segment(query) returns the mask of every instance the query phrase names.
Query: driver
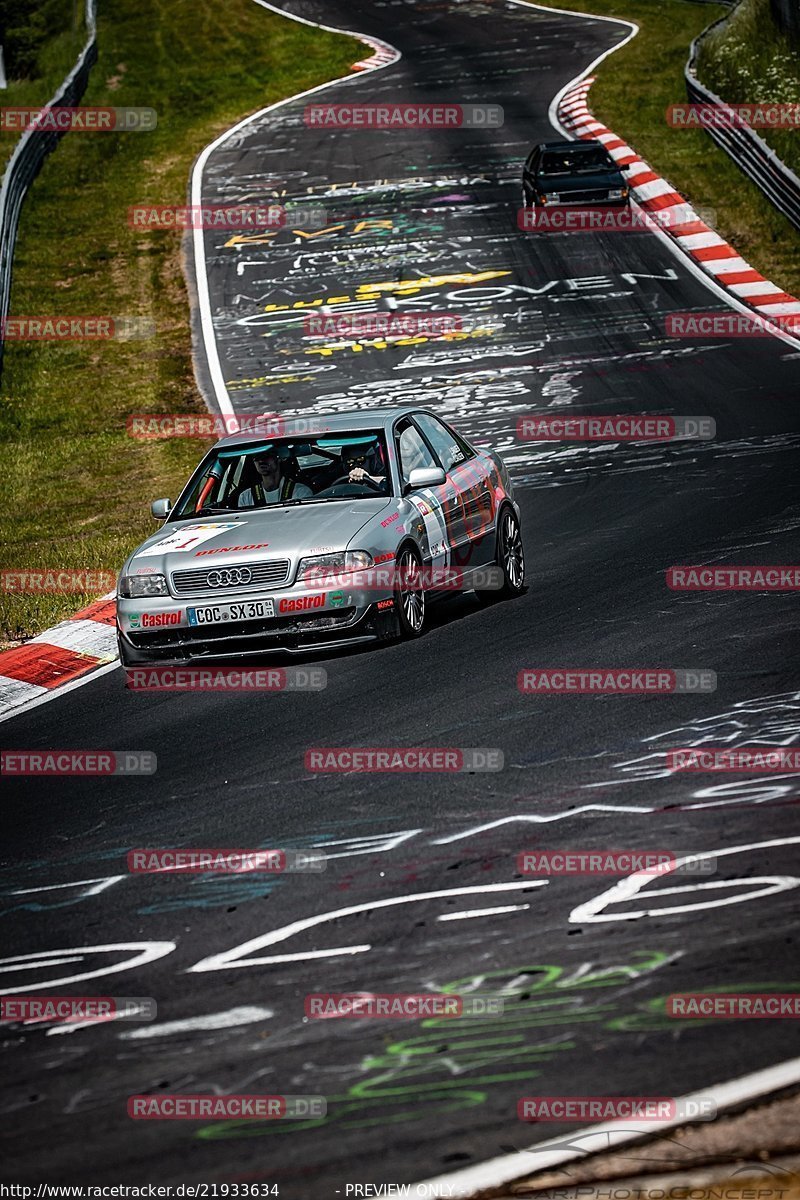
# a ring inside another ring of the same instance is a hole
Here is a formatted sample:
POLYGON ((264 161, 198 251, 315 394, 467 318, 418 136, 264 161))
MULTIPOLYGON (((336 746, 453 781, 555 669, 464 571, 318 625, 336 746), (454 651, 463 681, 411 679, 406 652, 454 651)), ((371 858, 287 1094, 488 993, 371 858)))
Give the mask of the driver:
POLYGON ((373 483, 377 488, 385 489, 386 474, 378 472, 383 470, 380 452, 375 445, 364 451, 356 447, 343 447, 342 452, 343 469, 351 483, 373 483))
MULTIPOLYGON (((306 485, 294 480, 287 475, 284 465, 275 451, 268 451, 258 455, 253 461, 255 468, 259 475, 265 504, 274 504, 287 499, 302 499, 313 496, 311 489, 306 485)), ((247 488, 239 495, 238 507, 252 507, 256 502, 253 488, 247 488)))

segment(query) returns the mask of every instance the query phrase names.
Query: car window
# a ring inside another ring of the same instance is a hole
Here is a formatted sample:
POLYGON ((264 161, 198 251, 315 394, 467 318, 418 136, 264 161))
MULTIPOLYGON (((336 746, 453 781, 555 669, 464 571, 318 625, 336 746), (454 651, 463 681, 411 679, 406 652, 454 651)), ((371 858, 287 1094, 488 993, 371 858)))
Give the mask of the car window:
POLYGON ((409 423, 401 431, 398 438, 398 453, 400 464, 401 477, 404 484, 408 483, 411 471, 418 468, 436 468, 437 464, 430 450, 417 429, 409 423))
POLYGON ((469 457, 464 448, 450 431, 436 418, 427 414, 418 414, 415 419, 432 446, 445 471, 450 471, 451 468, 469 457))
POLYGON ((172 519, 184 519, 206 510, 243 511, 279 504, 365 499, 388 494, 385 440, 382 431, 355 429, 313 438, 273 438, 268 441, 232 446, 221 443, 196 471, 171 514, 172 519), (348 479, 354 471, 357 478, 348 479))
POLYGON ((606 169, 615 165, 606 152, 600 148, 593 148, 589 150, 581 150, 545 153, 542 158, 539 172, 544 175, 571 174, 569 173, 606 169))

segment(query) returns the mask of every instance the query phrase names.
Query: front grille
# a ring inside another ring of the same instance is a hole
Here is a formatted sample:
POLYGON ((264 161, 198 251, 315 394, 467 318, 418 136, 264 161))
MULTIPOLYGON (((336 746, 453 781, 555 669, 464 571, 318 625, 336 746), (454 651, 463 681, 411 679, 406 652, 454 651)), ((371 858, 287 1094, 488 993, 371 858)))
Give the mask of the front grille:
POLYGON ((558 203, 563 204, 601 204, 609 202, 609 193, 607 188, 601 190, 571 191, 564 193, 558 193, 558 203))
POLYGON ((220 595, 232 590, 241 591, 277 588, 289 581, 290 561, 286 559, 274 559, 255 563, 244 563, 227 566, 217 566, 212 563, 200 568, 172 572, 171 581, 175 594, 182 596, 205 594, 220 595))

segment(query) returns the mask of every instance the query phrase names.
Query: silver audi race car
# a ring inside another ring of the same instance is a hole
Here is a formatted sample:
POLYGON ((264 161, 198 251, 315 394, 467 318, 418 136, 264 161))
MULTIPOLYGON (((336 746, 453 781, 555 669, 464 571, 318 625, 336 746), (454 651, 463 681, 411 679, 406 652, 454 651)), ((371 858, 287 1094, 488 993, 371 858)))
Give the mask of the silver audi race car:
POLYGON ((519 513, 506 468, 497 453, 474 447, 430 410, 405 407, 273 420, 264 433, 238 433, 221 439, 207 452, 176 502, 156 500, 150 511, 165 524, 126 559, 117 584, 117 625, 121 665, 178 664, 278 652, 300 652, 368 641, 420 636, 425 631, 427 600, 470 589, 486 600, 520 594, 524 584, 524 556, 519 513))

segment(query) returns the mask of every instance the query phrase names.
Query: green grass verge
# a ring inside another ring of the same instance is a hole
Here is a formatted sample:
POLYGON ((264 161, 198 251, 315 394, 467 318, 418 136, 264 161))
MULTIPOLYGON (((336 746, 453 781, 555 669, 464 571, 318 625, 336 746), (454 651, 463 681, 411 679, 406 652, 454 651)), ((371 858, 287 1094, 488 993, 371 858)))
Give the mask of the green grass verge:
MULTIPOLYGON (((698 79, 722 98, 731 103, 800 103, 800 54, 797 48, 775 24, 769 0, 743 0, 726 23, 713 31, 701 43, 698 54, 698 79)), ((800 171, 800 147, 796 128, 781 129, 759 129, 758 133, 793 170, 800 171)))
MULTIPOLYGON (((50 156, 25 201, 14 265, 12 314, 120 314, 154 319, 158 336, 139 342, 7 343, 0 401, 0 493, 2 566, 7 569, 63 568, 117 570, 130 550, 155 529, 146 507, 150 498, 177 493, 205 447, 198 441, 139 442, 126 435, 125 420, 133 412, 206 412, 191 371, 188 298, 180 266, 180 235, 169 232, 132 230, 127 225, 127 207, 141 201, 184 204, 191 162, 207 143, 241 117, 279 99, 343 74, 365 51, 360 42, 286 20, 247 0, 215 4, 210 0, 102 0, 98 28, 100 53, 83 104, 149 106, 158 111, 158 129, 148 133, 70 133, 50 156)), ((0 595, 0 637, 8 643, 37 633, 96 596, 0 595)))
POLYGON ((667 105, 687 102, 683 71, 691 40, 726 10, 722 5, 692 3, 687 0, 572 0, 567 7, 584 12, 630 19, 640 25, 640 33, 601 64, 589 95, 589 106, 594 115, 628 143, 694 205, 712 209, 717 217, 709 223, 761 273, 793 295, 800 295, 800 236, 702 129, 672 129, 664 120, 667 105))

